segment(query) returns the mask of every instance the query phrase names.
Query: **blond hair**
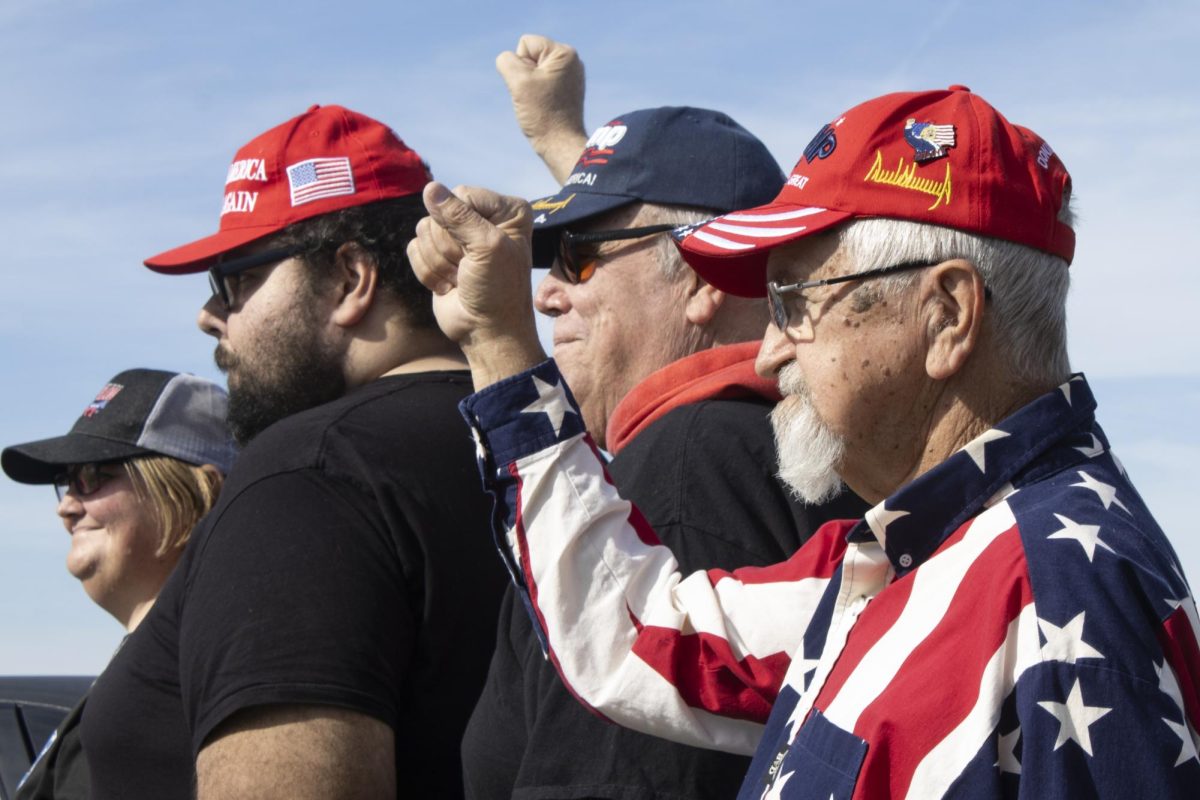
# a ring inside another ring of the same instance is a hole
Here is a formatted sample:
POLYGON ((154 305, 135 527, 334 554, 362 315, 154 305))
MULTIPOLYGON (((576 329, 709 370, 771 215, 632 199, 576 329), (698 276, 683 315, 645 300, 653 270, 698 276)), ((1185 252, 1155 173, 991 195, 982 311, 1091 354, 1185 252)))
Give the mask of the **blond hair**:
POLYGON ((138 499, 151 503, 160 526, 160 541, 155 555, 162 556, 172 550, 183 550, 196 524, 213 508, 224 479, 218 469, 199 466, 168 456, 153 455, 131 459, 125 465, 138 499))

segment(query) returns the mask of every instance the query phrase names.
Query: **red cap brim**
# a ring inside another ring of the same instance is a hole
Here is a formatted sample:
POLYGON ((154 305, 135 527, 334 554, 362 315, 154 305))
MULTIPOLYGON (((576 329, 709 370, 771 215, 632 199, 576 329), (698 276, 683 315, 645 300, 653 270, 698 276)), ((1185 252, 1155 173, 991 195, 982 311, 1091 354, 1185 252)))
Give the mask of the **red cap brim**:
POLYGON ((279 231, 277 223, 260 226, 250 226, 222 231, 164 252, 147 259, 143 263, 152 270, 164 274, 189 274, 207 270, 218 257, 232 250, 279 231))
POLYGON ((767 263, 769 252, 776 247, 826 230, 856 216, 850 212, 776 202, 769 204, 720 216, 690 231, 679 243, 684 260, 703 278, 714 287, 733 295, 745 297, 761 297, 766 295, 767 263))

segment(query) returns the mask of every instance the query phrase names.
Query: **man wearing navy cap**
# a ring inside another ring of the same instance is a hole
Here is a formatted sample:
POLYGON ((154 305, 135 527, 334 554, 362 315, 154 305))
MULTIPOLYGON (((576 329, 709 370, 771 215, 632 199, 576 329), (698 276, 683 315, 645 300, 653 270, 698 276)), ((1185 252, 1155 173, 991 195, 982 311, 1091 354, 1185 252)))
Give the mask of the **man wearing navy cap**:
MULTIPOLYGON (((787 557, 826 519, 861 514, 853 498, 817 507, 795 502, 773 474, 777 466, 767 415, 778 397, 774 382, 755 376, 752 361, 766 317, 761 303, 717 291, 683 263, 666 230, 773 197, 783 183, 781 171, 762 143, 723 113, 688 107, 643 109, 619 116, 586 138, 582 131, 582 66, 571 47, 528 35, 497 62, 511 89, 519 123, 564 188, 534 203, 534 264, 549 270, 535 293, 536 309, 554 318, 554 351, 594 441, 615 454, 609 472, 689 567, 762 565, 787 557)), ((463 741, 463 770, 468 796, 480 800, 518 796, 622 798, 641 795, 725 799, 734 792, 749 763, 743 757, 674 744, 606 723, 585 711, 560 683, 515 589, 505 599, 489 678, 463 741)))
POLYGON ((470 387, 460 350, 435 327, 429 292, 416 281, 404 253, 420 215, 418 191, 430 179, 426 164, 384 124, 339 106, 316 106, 251 140, 237 152, 227 173, 218 232, 148 259, 148 267, 167 274, 208 272, 212 292, 199 311, 199 326, 214 339, 216 362, 229 377, 229 425, 246 449, 159 601, 95 685, 82 729, 96 798, 233 798, 459 797, 462 793, 458 750, 463 728, 485 677, 504 577, 487 534, 490 505, 473 478, 473 448, 454 407, 470 387))
POLYGON ((809 798, 1193 797, 1200 777, 1200 618, 1177 557, 1095 422, 1096 400, 1083 374, 1071 374, 1066 348, 1065 300, 1074 248, 1070 176, 1050 144, 962 86, 877 97, 831 118, 805 147, 776 200, 676 232, 686 259, 705 279, 732 292, 767 297, 772 312, 757 361, 761 375, 778 375, 785 398, 772 413, 786 480, 801 495, 817 500, 844 482, 874 505, 861 520, 827 523, 787 561, 764 568, 683 574, 644 518, 607 482, 561 374, 526 334, 529 208, 523 201, 468 187, 458 199, 437 183, 423 192, 431 215, 408 250, 418 275, 437 290, 438 323, 465 348, 477 391, 461 408, 475 430, 482 476, 504 505, 496 519, 557 669, 578 698, 611 719, 661 736, 756 755, 739 792, 742 800, 809 798))

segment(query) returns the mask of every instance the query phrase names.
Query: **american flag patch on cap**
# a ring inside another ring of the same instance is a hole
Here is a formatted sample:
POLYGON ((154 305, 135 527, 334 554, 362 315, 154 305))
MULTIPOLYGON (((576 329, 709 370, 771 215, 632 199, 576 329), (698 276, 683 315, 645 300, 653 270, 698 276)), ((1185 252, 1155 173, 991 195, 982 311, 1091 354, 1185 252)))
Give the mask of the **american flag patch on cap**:
POLYGON ((292 207, 316 200, 329 197, 355 194, 355 188, 353 175, 349 159, 345 157, 336 158, 313 158, 288 166, 286 170, 289 182, 292 207))

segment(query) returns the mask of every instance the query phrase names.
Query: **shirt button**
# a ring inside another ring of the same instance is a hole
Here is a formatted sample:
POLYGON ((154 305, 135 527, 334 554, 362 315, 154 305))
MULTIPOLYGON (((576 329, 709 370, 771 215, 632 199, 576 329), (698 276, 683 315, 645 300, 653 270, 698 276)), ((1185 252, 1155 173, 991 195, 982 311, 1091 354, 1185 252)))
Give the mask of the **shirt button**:
POLYGON ((908 553, 904 553, 898 558, 899 563, 902 568, 908 568, 912 566, 913 560, 912 556, 908 553))

